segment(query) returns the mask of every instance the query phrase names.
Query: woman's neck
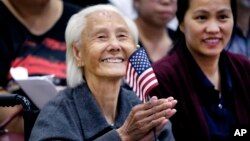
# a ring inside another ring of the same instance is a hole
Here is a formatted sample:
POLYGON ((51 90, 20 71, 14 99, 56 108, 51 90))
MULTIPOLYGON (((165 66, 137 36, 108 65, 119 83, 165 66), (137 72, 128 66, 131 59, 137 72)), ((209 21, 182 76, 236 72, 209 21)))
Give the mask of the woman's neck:
POLYGON ((167 29, 166 31, 166 26, 155 26, 151 25, 146 22, 145 22, 141 19, 139 18, 135 20, 135 22, 138 28, 140 35, 141 36, 143 36, 146 40, 150 40, 152 42, 157 42, 165 36, 168 36, 167 29))
POLYGON ((86 78, 88 85, 90 89, 102 111, 108 123, 112 124, 115 122, 117 106, 118 98, 120 90, 121 84, 121 80, 103 80, 92 78, 90 79, 86 78))
POLYGON ((167 53, 172 47, 172 41, 165 26, 159 27, 153 26, 146 23, 142 20, 140 19, 136 19, 136 21, 135 21, 139 31, 140 35, 140 40, 143 44, 150 58, 153 62, 157 61, 167 54, 167 53))
POLYGON ((48 0, 44 1, 28 0, 2 0, 3 2, 10 11, 32 34, 39 35, 43 34, 51 28, 60 17, 62 14, 63 9, 63 5, 61 0, 48 0))
POLYGON ((198 57, 194 56, 194 58, 196 62, 202 71, 210 81, 215 87, 215 89, 220 90, 220 78, 219 61, 219 57, 211 58, 202 57, 198 57))

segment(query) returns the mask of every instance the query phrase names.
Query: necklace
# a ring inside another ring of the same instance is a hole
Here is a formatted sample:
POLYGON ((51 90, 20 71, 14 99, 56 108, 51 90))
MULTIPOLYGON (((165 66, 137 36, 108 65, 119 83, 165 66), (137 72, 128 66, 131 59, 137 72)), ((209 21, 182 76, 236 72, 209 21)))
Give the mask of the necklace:
POLYGON ((221 99, 222 95, 220 91, 219 94, 219 101, 218 108, 221 109, 223 108, 223 106, 221 102, 222 100, 221 99))

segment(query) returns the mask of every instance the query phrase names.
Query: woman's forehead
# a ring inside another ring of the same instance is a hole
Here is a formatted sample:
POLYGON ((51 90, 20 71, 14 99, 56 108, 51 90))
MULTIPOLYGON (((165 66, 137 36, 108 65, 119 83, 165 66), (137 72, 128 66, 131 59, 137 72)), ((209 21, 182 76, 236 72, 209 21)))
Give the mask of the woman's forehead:
POLYGON ((120 27, 122 26, 127 28, 126 22, 124 20, 121 16, 122 15, 117 14, 116 12, 110 11, 97 11, 95 12, 94 12, 90 14, 86 17, 86 26, 87 30, 89 28, 90 30, 90 28, 94 29, 98 27, 104 27, 110 25, 114 26, 118 26, 120 27))
POLYGON ((96 20, 94 21, 103 20, 107 20, 105 21, 112 20, 118 20, 116 19, 121 20, 123 20, 123 18, 117 13, 113 11, 103 10, 105 11, 97 11, 92 13, 87 16, 86 15, 86 19, 87 21, 96 20))
POLYGON ((230 0, 190 0, 189 9, 189 10, 193 11, 202 10, 206 10, 210 12, 221 11, 221 9, 225 9, 229 10, 231 9, 231 5, 230 0))

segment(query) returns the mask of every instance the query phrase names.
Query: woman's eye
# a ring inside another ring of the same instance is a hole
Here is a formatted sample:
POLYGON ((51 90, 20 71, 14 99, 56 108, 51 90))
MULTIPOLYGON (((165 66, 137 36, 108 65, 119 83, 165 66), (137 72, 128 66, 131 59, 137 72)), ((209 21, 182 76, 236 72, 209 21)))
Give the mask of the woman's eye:
POLYGON ((118 38, 121 39, 126 39, 127 37, 127 35, 123 34, 118 34, 118 38))
POLYGON ((97 39, 102 40, 106 40, 107 38, 107 36, 105 35, 99 35, 98 34, 97 39))
POLYGON ((99 39, 104 38, 106 37, 103 35, 99 35, 98 38, 101 38, 99 39))
POLYGON ((221 15, 220 17, 219 15, 219 19, 224 20, 225 20, 229 17, 225 15, 221 15))
POLYGON ((199 20, 204 20, 208 18, 205 16, 197 16, 196 19, 199 20))

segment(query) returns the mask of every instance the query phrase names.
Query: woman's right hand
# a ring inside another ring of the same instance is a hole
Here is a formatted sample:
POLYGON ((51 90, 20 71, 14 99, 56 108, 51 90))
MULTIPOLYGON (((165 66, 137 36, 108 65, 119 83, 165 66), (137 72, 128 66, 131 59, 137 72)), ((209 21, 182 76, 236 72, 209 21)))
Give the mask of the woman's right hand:
POLYGON ((117 130, 123 141, 151 140, 154 138, 154 129, 157 136, 161 133, 160 132, 165 125, 168 121, 168 119, 176 113, 176 111, 174 107, 177 102, 173 97, 170 97, 166 99, 159 99, 155 96, 154 96, 149 100, 151 101, 141 104, 137 105, 133 107, 123 126, 118 129, 117 130))

